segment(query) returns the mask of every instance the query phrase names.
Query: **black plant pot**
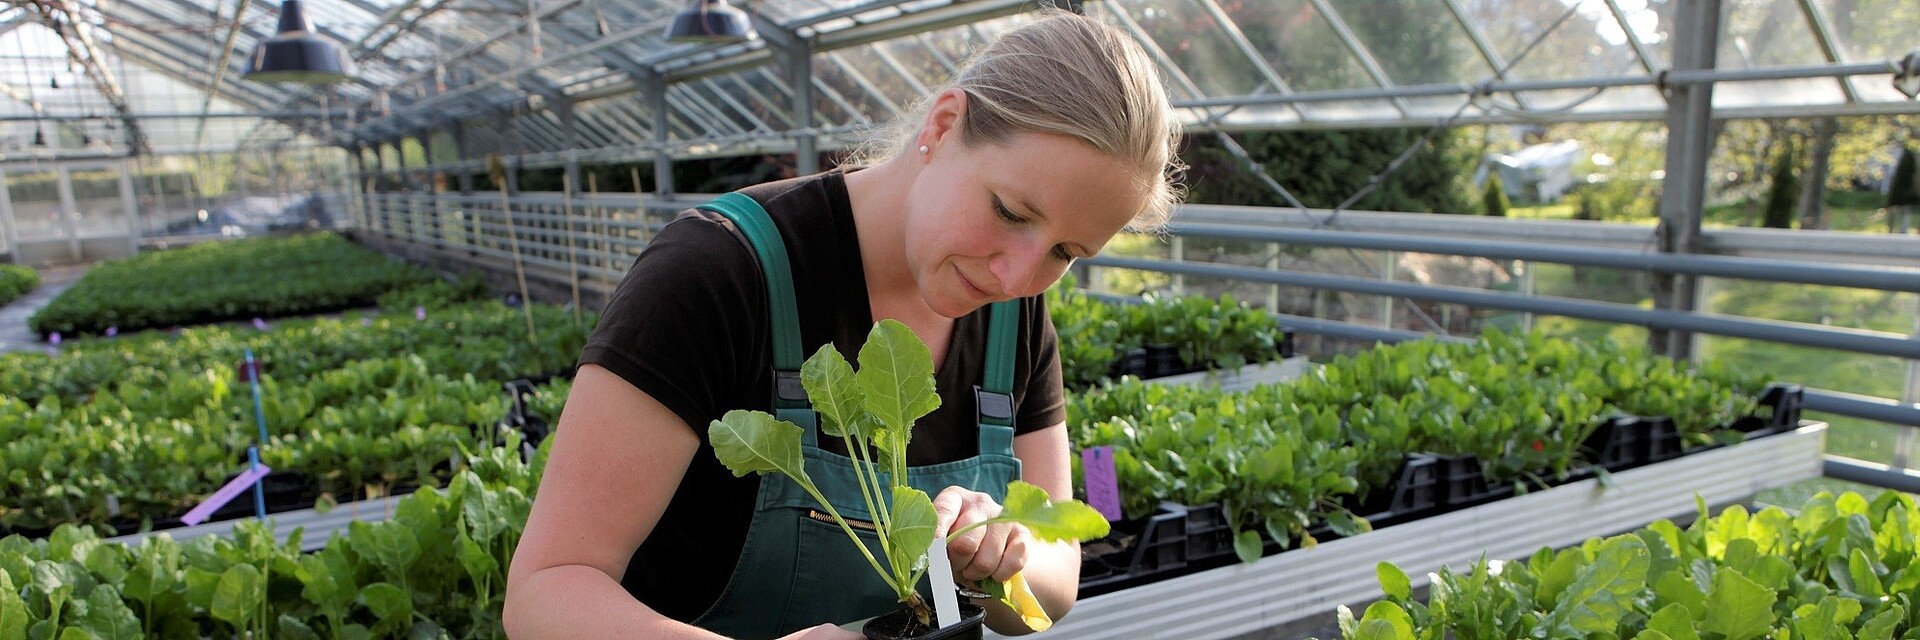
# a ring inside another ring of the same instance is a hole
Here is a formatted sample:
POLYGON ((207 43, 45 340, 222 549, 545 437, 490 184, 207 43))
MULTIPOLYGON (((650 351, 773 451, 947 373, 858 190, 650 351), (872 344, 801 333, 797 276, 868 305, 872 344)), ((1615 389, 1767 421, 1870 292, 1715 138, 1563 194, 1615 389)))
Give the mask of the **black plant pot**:
POLYGON ((963 601, 959 604, 962 623, 931 631, 916 620, 911 610, 903 607, 869 621, 863 626, 862 631, 868 640, 979 640, 983 637, 984 609, 969 602, 963 601))

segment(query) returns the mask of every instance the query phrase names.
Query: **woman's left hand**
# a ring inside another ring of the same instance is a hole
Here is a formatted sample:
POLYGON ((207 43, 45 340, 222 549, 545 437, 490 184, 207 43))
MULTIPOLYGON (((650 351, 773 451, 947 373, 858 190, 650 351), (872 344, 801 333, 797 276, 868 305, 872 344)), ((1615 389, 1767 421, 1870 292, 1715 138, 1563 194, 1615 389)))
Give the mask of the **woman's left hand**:
MULTIPOLYGON (((957 579, 976 581, 989 577, 1004 583, 1025 567, 1032 535, 1024 526, 1010 523, 996 523, 969 531, 949 542, 947 553, 957 579)), ((935 534, 943 537, 953 531, 999 516, 1003 507, 987 494, 953 486, 942 491, 933 501, 936 518, 935 534)))

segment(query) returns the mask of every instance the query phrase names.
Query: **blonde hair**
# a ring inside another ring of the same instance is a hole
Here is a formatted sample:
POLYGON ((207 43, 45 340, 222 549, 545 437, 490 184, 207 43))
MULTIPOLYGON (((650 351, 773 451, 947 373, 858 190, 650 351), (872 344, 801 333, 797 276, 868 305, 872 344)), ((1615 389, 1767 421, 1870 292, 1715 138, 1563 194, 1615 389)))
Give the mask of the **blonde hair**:
POLYGON ((1132 163, 1150 177, 1148 205, 1135 216, 1128 228, 1143 231, 1157 229, 1165 224, 1183 193, 1177 181, 1183 168, 1176 153, 1181 129, 1172 116, 1170 102, 1155 65, 1140 46, 1123 33, 1094 19, 1058 10, 1044 10, 1040 19, 1009 31, 968 59, 951 81, 873 137, 844 164, 856 166, 876 164, 892 159, 911 146, 929 111, 933 96, 952 88, 962 89, 968 97, 960 138, 969 148, 1008 142, 1018 134, 1031 132, 1057 134, 1082 140, 1103 153, 1132 163))

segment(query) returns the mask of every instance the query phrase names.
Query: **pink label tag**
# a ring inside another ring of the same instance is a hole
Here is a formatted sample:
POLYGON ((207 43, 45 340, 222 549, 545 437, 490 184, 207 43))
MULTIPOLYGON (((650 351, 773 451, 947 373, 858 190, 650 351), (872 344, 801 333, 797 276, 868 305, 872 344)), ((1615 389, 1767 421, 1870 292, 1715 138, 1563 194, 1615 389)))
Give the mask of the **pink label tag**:
POLYGON ((213 494, 205 501, 182 517, 180 521, 189 526, 195 526, 205 521, 212 513, 232 500, 270 472, 270 468, 264 465, 260 465, 242 473, 213 494))
POLYGON ((1082 463, 1089 505, 1102 514, 1110 521, 1120 521, 1123 517, 1111 446, 1098 446, 1081 450, 1082 463))
POLYGON ((269 328, 268 324, 260 318, 256 317, 252 321, 253 326, 257 329, 263 331, 267 331, 269 328))
POLYGON ((423 306, 417 306, 415 310, 416 320, 425 320, 427 316, 427 313, 423 306))

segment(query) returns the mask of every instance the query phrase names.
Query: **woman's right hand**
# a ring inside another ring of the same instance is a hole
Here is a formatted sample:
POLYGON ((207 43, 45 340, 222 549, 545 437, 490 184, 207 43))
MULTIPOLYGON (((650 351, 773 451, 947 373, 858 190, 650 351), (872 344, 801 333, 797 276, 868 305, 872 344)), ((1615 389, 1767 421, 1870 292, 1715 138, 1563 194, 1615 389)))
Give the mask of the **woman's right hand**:
POLYGON ((782 637, 778 640, 866 640, 863 634, 847 631, 837 626, 829 624, 822 624, 817 626, 804 629, 782 637))

